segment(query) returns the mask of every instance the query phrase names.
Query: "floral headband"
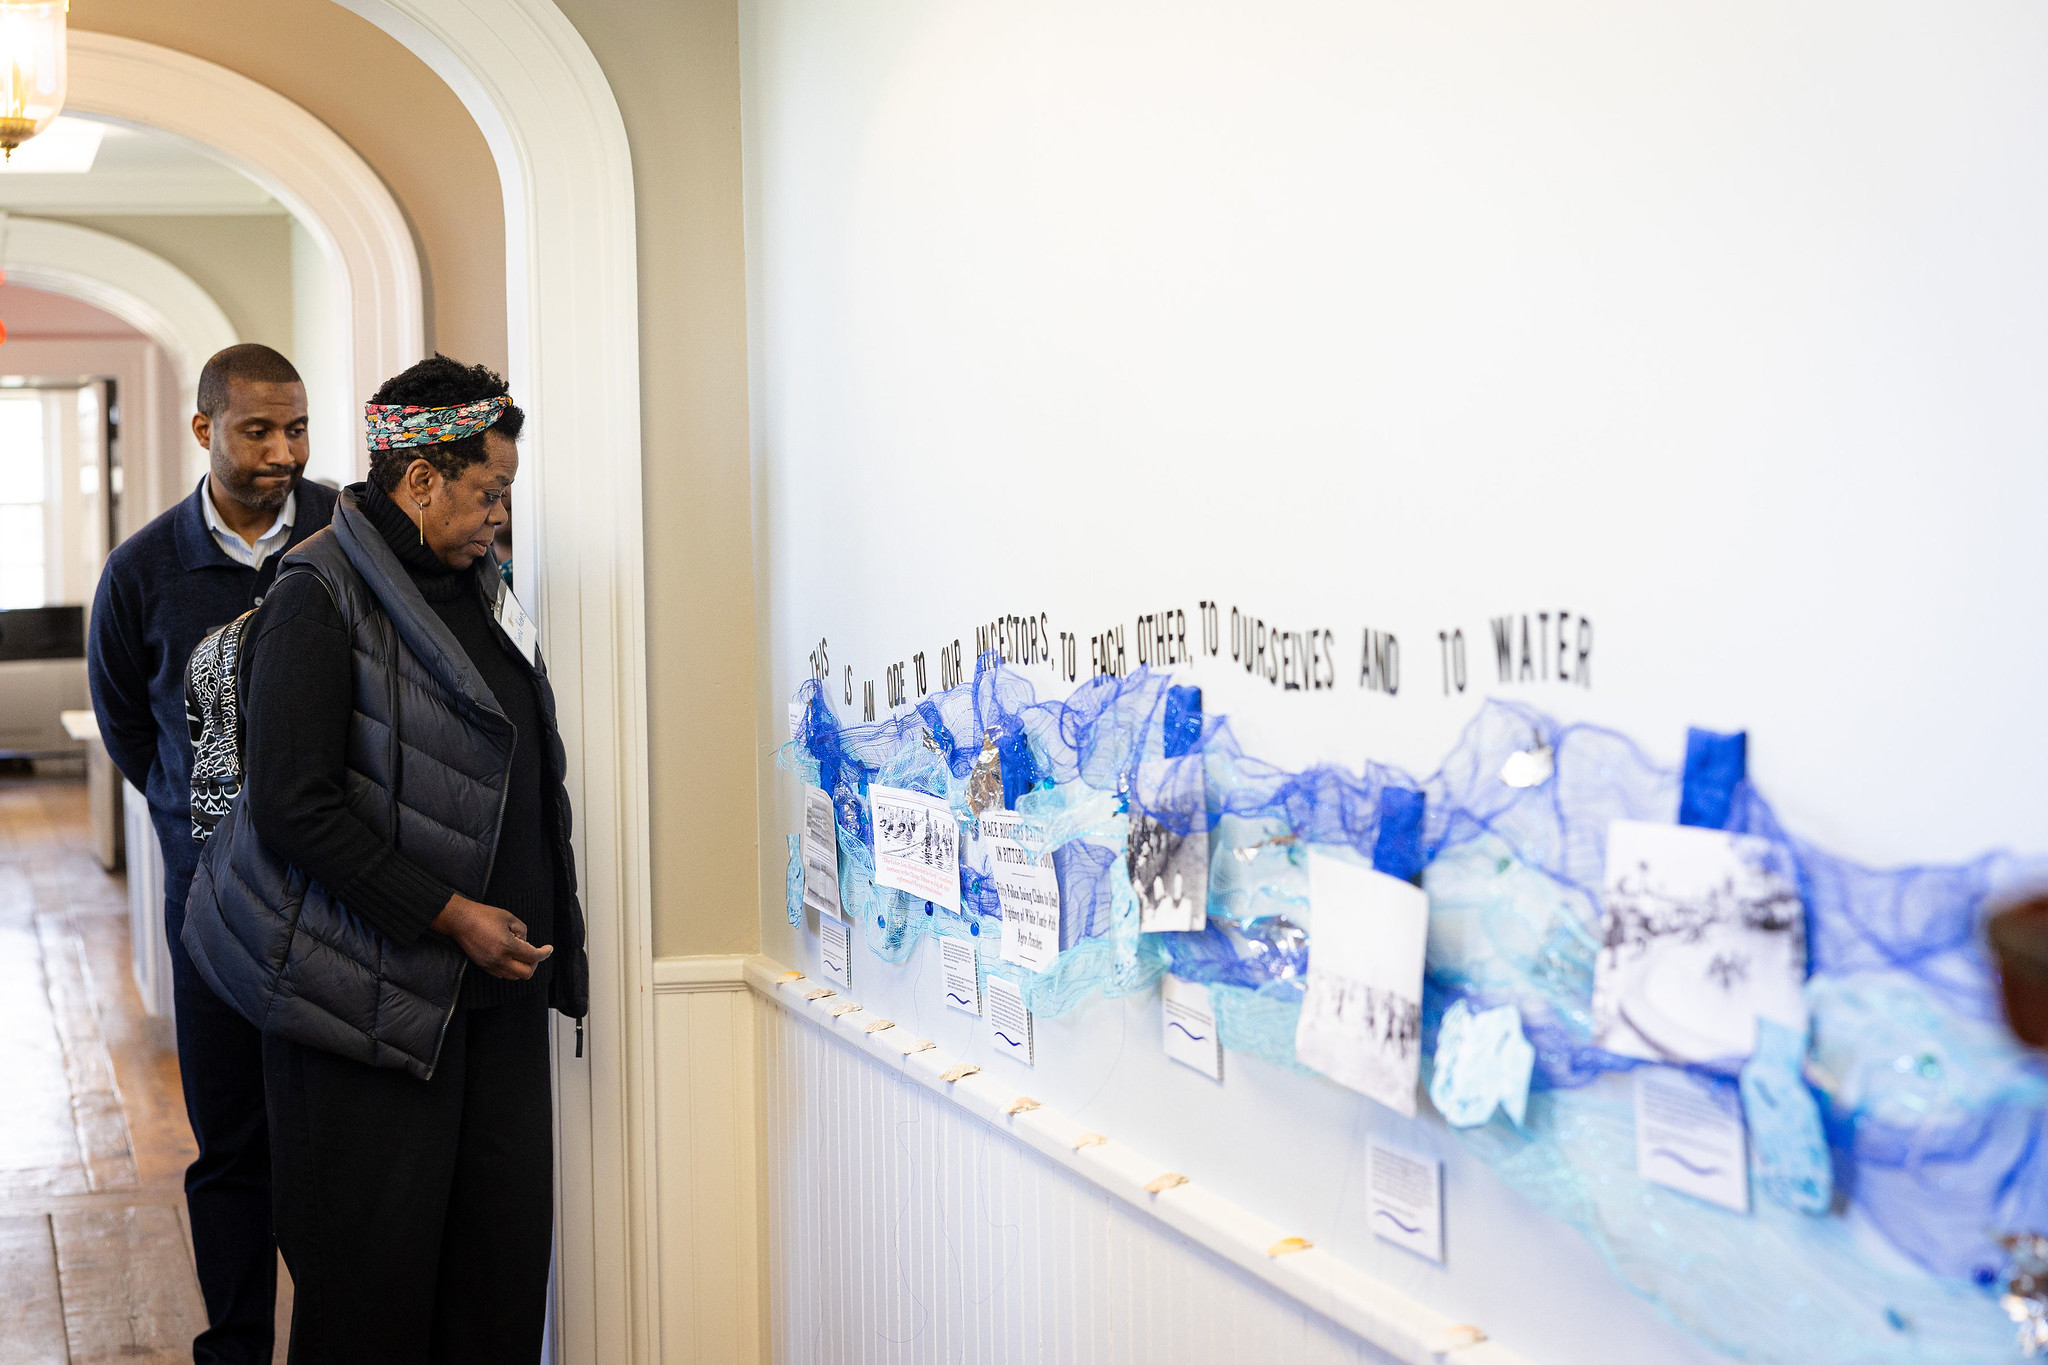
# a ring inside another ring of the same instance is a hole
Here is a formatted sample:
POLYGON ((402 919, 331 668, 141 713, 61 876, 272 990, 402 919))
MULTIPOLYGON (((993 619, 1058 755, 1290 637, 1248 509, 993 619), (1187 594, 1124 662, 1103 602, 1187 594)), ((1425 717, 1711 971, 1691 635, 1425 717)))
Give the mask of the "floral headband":
POLYGON ((495 423, 510 400, 503 395, 469 403, 447 407, 365 404, 365 415, 368 443, 371 450, 385 450, 457 441, 480 433, 495 423))

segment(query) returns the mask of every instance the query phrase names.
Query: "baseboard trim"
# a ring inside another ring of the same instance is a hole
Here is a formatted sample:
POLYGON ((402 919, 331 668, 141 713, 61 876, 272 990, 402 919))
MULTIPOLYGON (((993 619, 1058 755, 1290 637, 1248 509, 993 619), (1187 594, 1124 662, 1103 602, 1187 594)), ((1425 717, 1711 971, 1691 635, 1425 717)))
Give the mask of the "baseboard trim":
POLYGON ((1192 1182, 1151 1194, 1146 1187, 1170 1168, 1123 1145, 1095 1134, 1049 1106, 1008 1113, 1018 1095, 984 1071, 949 1083, 943 1076, 960 1060, 925 1042, 922 1051, 904 1052, 915 1040, 910 1030, 892 1027, 867 1033, 873 1018, 860 1009, 835 1015, 833 1009, 854 1002, 764 956, 742 959, 745 984, 766 1000, 944 1097, 991 1128, 1031 1148, 1078 1177, 1110 1193, 1408 1365, 1529 1365, 1525 1358, 1378 1279, 1316 1248, 1276 1257, 1268 1252, 1290 1234, 1192 1182), (1091 1145, 1075 1146, 1085 1135, 1091 1145))
POLYGON ((736 991, 745 989, 745 969, 750 962, 767 960, 740 956, 676 956, 655 958, 653 965, 652 988, 655 994, 668 994, 713 991, 736 991))

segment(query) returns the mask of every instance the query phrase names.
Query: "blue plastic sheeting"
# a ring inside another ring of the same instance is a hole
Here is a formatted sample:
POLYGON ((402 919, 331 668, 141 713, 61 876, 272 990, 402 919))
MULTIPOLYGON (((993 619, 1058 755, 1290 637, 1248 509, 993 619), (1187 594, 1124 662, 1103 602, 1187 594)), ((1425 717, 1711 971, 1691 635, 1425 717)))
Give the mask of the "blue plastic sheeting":
POLYGON ((842 901, 879 957, 901 963, 927 934, 976 937, 982 968, 1018 978, 1033 1011, 1054 1018, 1092 997, 1145 991, 1166 971, 1209 984, 1224 1046, 1289 1070, 1313 928, 1305 864, 1310 845, 1344 846, 1399 876, 1419 871, 1432 908, 1423 1022, 1427 1057, 1446 1009, 1516 1006, 1535 1056, 1527 1122, 1519 1131, 1502 1116, 1459 1135, 1517 1190, 1588 1237, 1623 1280, 1712 1347, 1768 1363, 2002 1361, 2012 1357, 2011 1329, 1990 1291, 2002 1231, 2048 1228, 2048 1075, 2004 1034, 1978 926, 1989 897, 2048 872, 2048 862, 1991 854, 1967 864, 1876 870, 1848 862, 1786 832, 1745 775, 1746 736, 1691 733, 1684 773, 1656 765, 1624 735, 1489 701, 1435 774, 1419 779, 1390 766, 1281 768, 1243 753, 1225 719, 1201 711, 1199 693, 1153 671, 1090 680, 1063 701, 1039 701, 1026 681, 988 654, 967 683, 884 723, 841 727, 818 684, 805 685, 803 727, 780 761, 832 795, 840 833, 842 901), (1685 820, 1776 840, 1794 865, 1809 918, 1809 1038, 1767 1038, 1743 1085, 1752 1135, 1753 1213, 1740 1215, 1637 1180, 1624 1059, 1594 1048, 1591 1004, 1607 826, 1615 819, 1667 821, 1685 820), (959 917, 873 884, 866 789, 877 781, 945 797, 966 821, 965 777, 991 730, 1003 755, 1006 800, 1024 817, 1024 843, 1052 857, 1062 894, 1061 957, 1038 975, 1000 964, 996 896, 967 868, 959 917), (1134 809, 1181 833, 1205 819, 1211 849, 1209 925, 1201 934, 1142 934, 1122 852, 1134 809), (1548 745, 1555 775, 1535 787, 1511 788, 1498 778, 1510 754, 1548 745), (1179 792, 1196 764, 1207 809, 1193 818, 1179 792))

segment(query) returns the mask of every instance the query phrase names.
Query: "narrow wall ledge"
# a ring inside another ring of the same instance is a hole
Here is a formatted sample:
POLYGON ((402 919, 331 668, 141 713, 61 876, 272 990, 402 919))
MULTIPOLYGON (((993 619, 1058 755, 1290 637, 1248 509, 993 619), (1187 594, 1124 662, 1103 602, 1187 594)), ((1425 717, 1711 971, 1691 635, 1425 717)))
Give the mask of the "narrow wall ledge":
POLYGON ((832 1012, 855 1001, 764 956, 741 959, 663 959, 656 964, 657 984, 667 972, 675 990, 731 989, 721 985, 681 984, 709 980, 739 961, 746 986, 787 1012, 949 1099, 955 1105, 1082 1179, 1114 1195, 1197 1244, 1409 1365, 1532 1365, 1525 1358, 1408 1295, 1314 1247, 1284 1256, 1269 1253, 1291 1234, 1205 1189, 1197 1179, 1152 1193, 1147 1189, 1171 1168, 1103 1135, 1092 1134, 1062 1113, 1044 1105, 1011 1113, 1018 1095, 1008 1084, 977 1070, 949 1082, 959 1059, 928 1044, 915 1051, 912 1031, 893 1026, 868 1032, 875 1019, 864 1010, 832 1012))

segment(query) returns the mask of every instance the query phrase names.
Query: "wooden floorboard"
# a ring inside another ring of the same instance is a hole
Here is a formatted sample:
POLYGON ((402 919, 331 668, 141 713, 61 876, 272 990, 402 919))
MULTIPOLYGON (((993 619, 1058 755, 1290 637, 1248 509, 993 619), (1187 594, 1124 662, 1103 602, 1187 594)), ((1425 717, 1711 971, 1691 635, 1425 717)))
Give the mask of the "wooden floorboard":
POLYGON ((67 1338, 72 1365, 96 1365, 100 1362, 174 1362, 191 1360, 191 1341, 207 1322, 176 1209, 159 1206, 132 1205, 111 1209, 61 1213, 52 1216, 67 1338))
POLYGON ((47 1213, 0 1217, 0 1333, 0 1365, 65 1365, 70 1360, 51 1221, 47 1213))
MULTIPOLYGON (((8 1110, 0 1128, 0 1365, 43 1365, 47 1362, 189 1362, 192 1337, 206 1325, 192 1260, 182 1189, 183 1170, 198 1155, 185 1116, 171 1022, 146 1015, 133 984, 125 882, 101 870, 92 854, 83 782, 0 778, 0 1091, 8 1110)), ((279 1362, 289 1317, 290 1283, 280 1267, 279 1362)))

